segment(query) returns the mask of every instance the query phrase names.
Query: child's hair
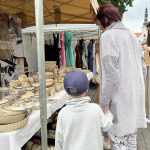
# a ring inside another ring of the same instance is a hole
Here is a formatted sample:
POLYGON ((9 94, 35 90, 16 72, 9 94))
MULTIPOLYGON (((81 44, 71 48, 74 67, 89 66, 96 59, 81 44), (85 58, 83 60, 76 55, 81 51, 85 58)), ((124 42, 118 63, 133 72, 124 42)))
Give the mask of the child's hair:
POLYGON ((69 88, 68 91, 72 94, 76 94, 78 92, 74 89, 69 88))

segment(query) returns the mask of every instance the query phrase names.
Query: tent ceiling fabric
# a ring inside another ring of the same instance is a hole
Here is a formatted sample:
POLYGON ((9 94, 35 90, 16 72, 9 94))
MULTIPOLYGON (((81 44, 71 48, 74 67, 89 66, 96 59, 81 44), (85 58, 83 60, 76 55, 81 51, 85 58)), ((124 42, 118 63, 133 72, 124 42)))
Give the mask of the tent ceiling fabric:
MULTIPOLYGON (((97 5, 93 1, 91 6, 90 0, 43 0, 43 6, 44 20, 44 24, 51 24, 68 23, 77 24, 75 23, 88 24, 92 24, 94 23, 94 19, 92 18, 96 15, 95 14, 94 10, 98 9, 97 8, 97 5)), ((0 3, 0 8, 1 12, 14 15, 18 14, 23 20, 23 27, 35 26, 35 19, 34 0, 1 0, 0 3)), ((96 2, 97 2, 97 0, 91 0, 96 2)))

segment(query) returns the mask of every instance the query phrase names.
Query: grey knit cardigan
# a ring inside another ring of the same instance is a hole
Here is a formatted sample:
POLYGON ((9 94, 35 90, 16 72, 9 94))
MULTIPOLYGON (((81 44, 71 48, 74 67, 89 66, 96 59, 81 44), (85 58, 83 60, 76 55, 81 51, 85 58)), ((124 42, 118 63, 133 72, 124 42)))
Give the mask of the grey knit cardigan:
POLYGON ((123 24, 122 22, 112 23, 109 27, 107 27, 101 37, 100 42, 100 66, 99 70, 100 82, 100 104, 103 110, 107 110, 110 109, 114 115, 113 126, 110 131, 111 134, 121 137, 130 134, 134 133, 137 128, 147 128, 146 124, 145 101, 145 91, 144 78, 146 75, 146 67, 144 62, 144 58, 142 48, 140 43, 136 36, 127 28, 123 24))

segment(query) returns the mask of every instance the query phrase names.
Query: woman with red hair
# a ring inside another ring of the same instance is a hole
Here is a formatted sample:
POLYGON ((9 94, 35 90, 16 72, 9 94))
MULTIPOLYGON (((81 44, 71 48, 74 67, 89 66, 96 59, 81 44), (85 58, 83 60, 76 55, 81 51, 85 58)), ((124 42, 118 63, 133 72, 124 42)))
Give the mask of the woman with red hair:
POLYGON ((122 20, 118 10, 110 3, 106 3, 99 7, 95 20, 96 24, 100 25, 100 29, 104 32, 103 33, 100 40, 100 66, 99 70, 100 84, 100 104, 104 112, 110 109, 114 117, 113 125, 109 132, 110 137, 112 142, 113 149, 118 150, 136 150, 136 132, 138 128, 146 128, 145 98, 145 90, 144 79, 146 75, 146 67, 144 62, 144 58, 141 45, 139 41, 135 35, 121 22, 122 20))

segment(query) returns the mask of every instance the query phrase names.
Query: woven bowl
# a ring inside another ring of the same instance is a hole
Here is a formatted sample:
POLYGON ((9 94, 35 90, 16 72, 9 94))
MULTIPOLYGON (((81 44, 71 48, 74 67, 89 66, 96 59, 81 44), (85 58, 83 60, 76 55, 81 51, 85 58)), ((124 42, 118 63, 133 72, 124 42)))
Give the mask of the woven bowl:
POLYGON ((54 83, 54 79, 46 79, 46 82, 50 82, 54 83))
POLYGON ((66 73, 71 71, 73 70, 69 68, 65 68, 65 71, 66 73))
POLYGON ((9 94, 9 88, 4 87, 0 87, 0 99, 1 99, 9 94))
POLYGON ((3 113, 7 113, 8 115, 12 115, 19 114, 25 112, 27 112, 25 108, 21 107, 13 106, 7 106, 2 108, 3 113))
POLYGON ((79 68, 74 69, 76 70, 80 70, 81 71, 83 69, 79 68))
POLYGON ((31 102, 32 100, 30 95, 24 95, 20 98, 23 98, 26 104, 26 102, 31 102))
POLYGON ((40 108, 40 103, 39 102, 35 102, 34 104, 33 102, 34 110, 39 110, 40 108))
MULTIPOLYGON (((34 87, 34 91, 35 93, 39 91, 39 82, 35 83, 34 84, 33 82, 32 87, 34 87)), ((46 84, 46 88, 47 88, 54 84, 54 82, 51 82, 47 81, 46 84)))
POLYGON ((0 133, 4 132, 8 132, 16 130, 26 125, 28 121, 29 117, 28 114, 24 119, 17 122, 5 125, 0 125, 0 133))
POLYGON ((1 108, 9 105, 9 100, 4 100, 0 101, 0 106, 1 108))
POLYGON ((16 122, 21 120, 25 118, 26 112, 22 112, 24 113, 14 115, 10 115, 4 114, 0 116, 0 124, 8 124, 16 122))
POLYGON ((11 80, 9 81, 10 85, 10 88, 14 88, 18 86, 19 86, 19 81, 17 80, 11 80))
POLYGON ((81 70, 86 74, 90 73, 90 70, 81 70))
POLYGON ((18 80, 23 82, 27 82, 27 75, 18 75, 18 80))
POLYGON ((14 104, 12 105, 17 106, 23 105, 24 107, 25 103, 23 100, 16 100, 14 104))
POLYGON ((32 111, 33 111, 34 107, 33 105, 26 105, 25 107, 29 115, 31 115, 32 111))

